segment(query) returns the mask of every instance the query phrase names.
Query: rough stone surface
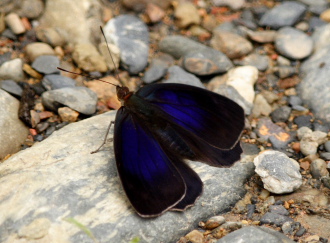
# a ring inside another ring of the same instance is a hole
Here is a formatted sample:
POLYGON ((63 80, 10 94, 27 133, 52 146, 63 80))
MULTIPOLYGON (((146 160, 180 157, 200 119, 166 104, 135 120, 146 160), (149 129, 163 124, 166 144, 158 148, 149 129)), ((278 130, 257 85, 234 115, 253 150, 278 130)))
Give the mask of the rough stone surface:
POLYGON ((49 109, 56 111, 61 106, 65 105, 81 113, 88 115, 95 113, 96 109, 97 98, 97 94, 91 90, 85 87, 65 87, 67 88, 58 89, 45 92, 42 95, 42 101, 45 106, 49 109))
POLYGON ((0 89, 0 127, 5 129, 0 129, 0 159, 3 159, 6 155, 15 153, 19 150, 21 145, 25 140, 28 134, 28 128, 24 124, 18 117, 19 101, 10 95, 6 92, 0 89))
POLYGON ((162 82, 165 83, 178 83, 196 86, 196 87, 205 88, 201 81, 194 75, 185 71, 181 67, 174 65, 168 69, 168 74, 169 78, 166 80, 162 82))
POLYGON ((274 7, 269 10, 264 14, 259 22, 260 27, 261 26, 267 26, 276 29, 286 26, 291 26, 301 19, 307 9, 305 5, 298 2, 292 1, 287 1, 274 7))
POLYGON ((61 72, 56 68, 60 66, 60 61, 58 57, 57 56, 47 55, 43 55, 38 57, 37 57, 32 64, 32 67, 37 71, 44 74, 52 74, 61 72))
POLYGON ((244 227, 241 229, 235 231, 216 241, 216 243, 236 243, 240 242, 249 243, 266 243, 264 242, 271 243, 294 243, 294 241, 293 241, 281 233, 272 229, 264 227, 260 227, 248 226, 249 227, 244 227))
POLYGON ((319 118, 324 119, 330 123, 330 92, 328 92, 329 83, 328 78, 330 75, 330 45, 320 50, 315 53, 307 60, 302 64, 300 71, 301 71, 301 76, 300 74, 302 80, 298 86, 299 95, 303 99, 304 103, 308 105, 313 111, 315 115, 319 118), (320 64, 325 64, 321 66, 320 64))
MULTIPOLYGON (((198 222, 211 216, 216 212, 220 213, 229 209, 245 194, 244 183, 253 173, 253 163, 238 163, 229 169, 212 167, 198 162, 190 163, 204 182, 204 192, 194 206, 182 213, 174 212, 168 212, 158 218, 148 219, 142 219, 134 212, 127 199, 120 183, 116 167, 111 143, 107 142, 105 147, 99 152, 95 154, 89 154, 101 144, 109 122, 115 118, 115 112, 111 112, 71 124, 53 133, 50 137, 28 149, 20 152, 0 164, 0 198, 1 196, 0 209, 2 216, 0 220, 0 242, 14 242, 19 235, 27 235, 30 227, 40 234, 31 233, 33 238, 43 236, 41 240, 45 242, 94 242, 91 238, 73 223, 68 223, 66 219, 73 218, 90 230, 99 242, 110 242, 127 243, 137 236, 144 242, 152 242, 156 239, 160 242, 168 243, 177 241, 180 237, 196 227, 198 222)), ((36 242, 32 239, 27 242, 36 242)))
POLYGON ((136 74, 143 70, 147 65, 148 60, 149 42, 149 34, 148 29, 145 23, 138 18, 132 15, 120 15, 120 16, 113 18, 105 25, 104 30, 105 36, 108 41, 112 41, 115 45, 119 47, 120 51, 120 58, 125 68, 132 74, 136 74))
POLYGON ((218 29, 213 31, 213 37, 211 40, 211 46, 216 49, 222 52, 228 56, 231 59, 239 58, 250 53, 253 49, 251 42, 239 35, 228 31, 224 31, 218 29))
POLYGON ((279 194, 292 192, 300 187, 302 183, 302 177, 299 171, 299 164, 295 161, 287 157, 284 153, 277 151, 265 151, 257 156, 254 160, 254 163, 256 167, 255 171, 261 178, 264 184, 264 188, 271 192, 279 194))
POLYGON ((292 59, 302 59, 307 57, 312 53, 313 47, 313 42, 312 38, 308 36, 308 35, 301 31, 291 27, 284 27, 279 30, 276 36, 275 41, 275 46, 278 52, 284 56, 289 58, 292 59))

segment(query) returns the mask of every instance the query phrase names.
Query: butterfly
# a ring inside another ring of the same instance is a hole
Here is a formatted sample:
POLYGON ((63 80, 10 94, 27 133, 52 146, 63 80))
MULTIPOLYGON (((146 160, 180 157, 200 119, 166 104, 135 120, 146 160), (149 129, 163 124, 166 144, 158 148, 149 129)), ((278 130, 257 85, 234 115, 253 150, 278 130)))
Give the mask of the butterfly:
POLYGON ((203 184, 196 172, 188 166, 184 160, 200 161, 212 166, 223 167, 229 167, 240 158, 242 151, 240 146, 239 139, 244 127, 244 110, 232 100, 208 90, 188 85, 172 83, 146 85, 134 93, 124 86, 116 86, 117 96, 123 105, 117 112, 114 124, 114 149, 118 173, 124 190, 132 206, 141 217, 156 217, 169 210, 182 211, 193 205, 198 197, 202 194, 203 184))

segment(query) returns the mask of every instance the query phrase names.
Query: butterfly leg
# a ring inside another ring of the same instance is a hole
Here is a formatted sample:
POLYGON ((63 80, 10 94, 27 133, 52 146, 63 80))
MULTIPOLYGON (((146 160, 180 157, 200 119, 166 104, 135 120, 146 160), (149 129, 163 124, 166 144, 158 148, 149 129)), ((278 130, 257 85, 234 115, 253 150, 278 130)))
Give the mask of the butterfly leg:
POLYGON ((97 152, 105 145, 111 126, 114 124, 114 121, 111 121, 107 129, 106 135, 105 135, 103 143, 101 144, 99 148, 94 151, 91 152, 91 154, 93 154, 97 152))

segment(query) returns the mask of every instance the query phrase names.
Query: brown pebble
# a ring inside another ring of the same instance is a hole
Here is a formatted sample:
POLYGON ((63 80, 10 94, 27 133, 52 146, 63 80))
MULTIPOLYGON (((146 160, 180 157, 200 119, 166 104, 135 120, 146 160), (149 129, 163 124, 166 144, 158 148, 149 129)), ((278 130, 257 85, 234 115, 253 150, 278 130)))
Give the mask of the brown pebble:
POLYGON ((40 118, 39 113, 38 113, 34 110, 30 110, 31 120, 31 124, 32 128, 35 128, 40 121, 40 118))
POLYGON ((30 128, 32 129, 29 129, 30 134, 33 136, 37 135, 37 133, 36 129, 30 128))
POLYGON ((24 63, 23 66, 23 70, 32 77, 38 79, 42 79, 43 77, 43 75, 39 73, 35 70, 28 64, 24 63))
POLYGON ((46 119, 52 117, 53 117, 54 113, 53 115, 53 112, 47 111, 41 111, 39 114, 39 116, 41 120, 46 119))
POLYGON ((310 168, 310 162, 306 161, 302 161, 301 163, 300 161, 300 167, 306 171, 310 168))
POLYGON ((146 10, 146 14, 147 14, 151 22, 153 23, 161 21, 165 14, 164 10, 162 9, 158 6, 152 3, 148 3, 147 6, 146 10))
POLYGON ((298 142, 294 142, 293 144, 292 142, 291 148, 297 153, 301 152, 300 151, 300 143, 298 142))
POLYGON ((185 236, 185 238, 189 240, 190 242, 195 243, 203 243, 203 237, 204 239, 203 233, 197 230, 194 230, 192 231, 185 236))
POLYGON ((71 109, 72 108, 66 107, 62 107, 58 109, 58 113, 61 118, 62 121, 65 122, 75 122, 77 119, 79 115, 79 112, 76 111, 71 109))
POLYGON ((32 28, 30 21, 29 22, 28 18, 24 17, 23 16, 21 20, 22 22, 22 23, 24 26, 26 30, 31 30, 32 28))

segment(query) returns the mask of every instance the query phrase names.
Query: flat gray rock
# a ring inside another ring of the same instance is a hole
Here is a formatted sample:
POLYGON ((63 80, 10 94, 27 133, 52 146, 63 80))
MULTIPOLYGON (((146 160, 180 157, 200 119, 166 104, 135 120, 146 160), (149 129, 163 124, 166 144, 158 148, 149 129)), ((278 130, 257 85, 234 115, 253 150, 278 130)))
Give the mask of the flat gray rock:
POLYGON ((33 68, 40 73, 48 75, 47 74, 61 73, 60 72, 60 71, 56 68, 60 66, 60 61, 58 57, 57 56, 47 55, 43 55, 38 57, 37 57, 32 64, 32 68, 33 68))
POLYGON ((330 123, 330 95, 329 88, 330 64, 329 62, 330 58, 330 44, 329 46, 324 47, 316 52, 302 64, 300 71, 300 76, 302 80, 298 87, 298 91, 300 96, 303 100, 313 111, 315 115, 319 118, 324 119, 330 123))
POLYGON ((120 51, 120 58, 123 64, 131 74, 136 74, 142 71, 146 67, 148 62, 149 42, 149 34, 148 29, 145 23, 138 18, 132 15, 120 15, 120 16, 113 18, 105 25, 104 30, 105 36, 108 41, 112 41, 115 45, 119 47, 120 51))
POLYGON ((42 84, 45 89, 48 90, 53 90, 62 88, 67 87, 75 87, 76 85, 76 80, 73 79, 65 76, 55 74, 51 74, 49 75, 45 75, 42 80, 42 84))
POLYGON ((291 26, 293 25, 301 19, 305 12, 306 12, 307 8, 305 5, 298 2, 292 1, 286 1, 288 2, 284 2, 269 10, 264 14, 259 22, 259 26, 269 27, 274 29, 278 29, 285 26, 291 26))
POLYGON ((244 183, 253 174, 254 167, 252 162, 246 163, 238 162, 231 168, 214 168, 198 162, 190 163, 204 181, 204 192, 193 207, 182 213, 176 212, 168 212, 158 218, 150 219, 140 218, 132 209, 122 189, 116 169, 112 142, 109 141, 101 151, 95 154, 89 154, 101 144, 109 122, 115 119, 115 112, 111 112, 71 124, 53 133, 50 137, 28 149, 20 152, 0 164, 0 211, 2 215, 0 219, 0 242, 13 242, 19 237, 27 242, 36 242, 35 240, 47 242, 78 242, 93 243, 93 239, 88 236, 75 224, 67 222, 66 219, 72 218, 88 228, 99 242, 107 242, 126 243, 135 237, 139 237, 142 242, 161 242, 168 243, 177 241, 180 237, 196 227, 197 223, 230 208, 245 194, 244 183))
POLYGON ((67 106, 83 114, 88 115, 94 114, 96 110, 97 98, 97 94, 89 88, 85 87, 66 87, 64 88, 47 91, 42 94, 42 99, 43 105, 49 109, 56 111, 62 106, 67 106))
POLYGON ((168 69, 168 73, 169 77, 167 80, 163 81, 163 83, 178 83, 195 86, 201 88, 205 88, 205 87, 202 83, 199 78, 198 78, 194 75, 185 71, 185 70, 180 67, 176 65, 174 65, 168 69))
POLYGON ((313 42, 312 38, 308 36, 308 35, 301 31, 291 27, 284 27, 279 30, 276 36, 275 41, 275 45, 278 52, 282 55, 291 59, 297 60, 302 59, 307 57, 312 53, 313 47, 313 42))
POLYGON ((266 243, 264 242, 271 243, 294 243, 294 242, 283 234, 279 232, 269 228, 263 227, 258 227, 250 226, 248 227, 244 227, 231 233, 224 237, 218 240, 216 243, 266 243))
MULTIPOLYGON (((216 71, 211 73, 222 73, 227 71, 234 66, 226 55, 219 51, 214 49, 195 41, 185 37, 181 36, 167 36, 159 42, 159 47, 160 51, 164 52, 171 55, 175 58, 178 59, 182 57, 186 59, 191 59, 191 57, 196 57, 196 53, 203 53, 198 56, 198 61, 195 59, 194 63, 203 66, 208 66, 210 62, 216 63, 216 71)), ((187 60, 186 60, 184 65, 186 69, 190 71, 194 68, 188 68, 187 60)), ((195 74, 201 75, 205 75, 207 73, 202 73, 199 71, 195 74)))

